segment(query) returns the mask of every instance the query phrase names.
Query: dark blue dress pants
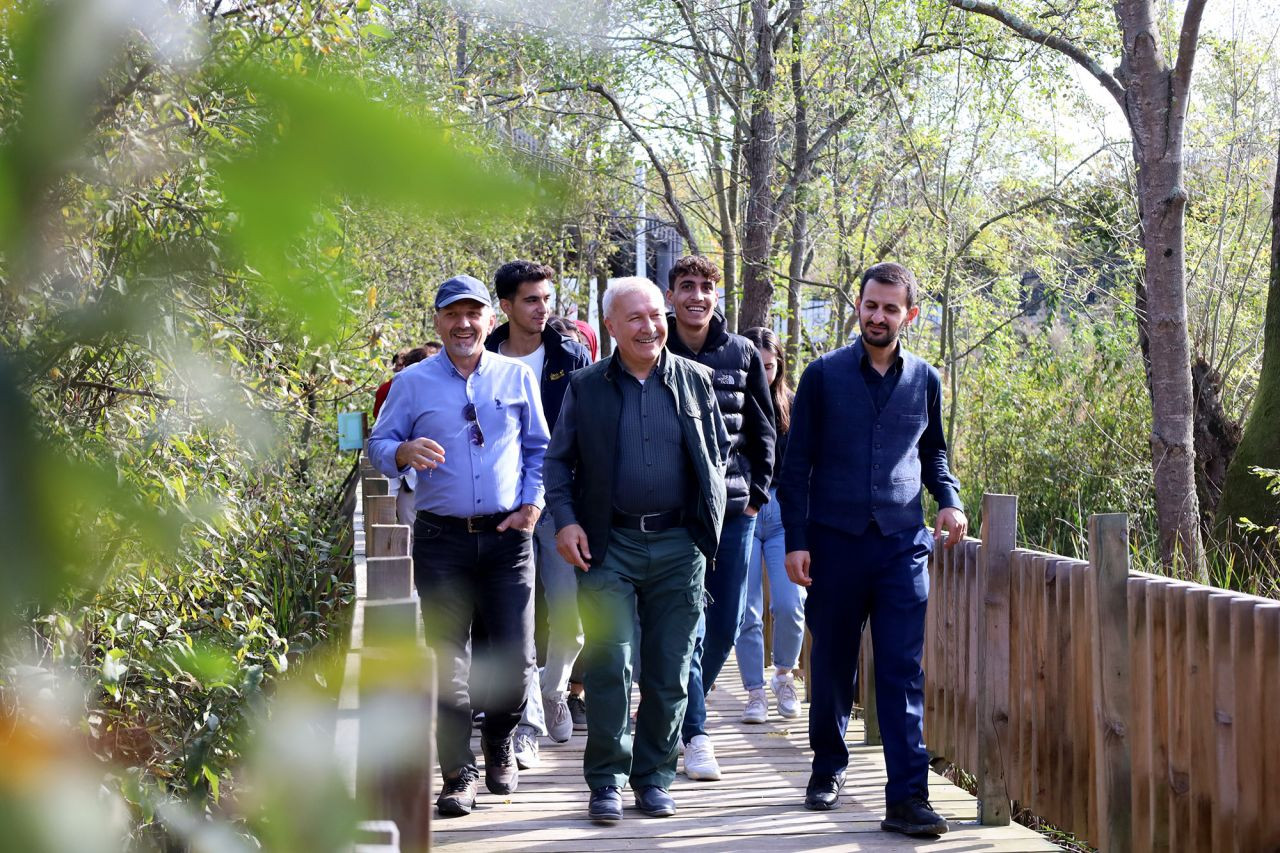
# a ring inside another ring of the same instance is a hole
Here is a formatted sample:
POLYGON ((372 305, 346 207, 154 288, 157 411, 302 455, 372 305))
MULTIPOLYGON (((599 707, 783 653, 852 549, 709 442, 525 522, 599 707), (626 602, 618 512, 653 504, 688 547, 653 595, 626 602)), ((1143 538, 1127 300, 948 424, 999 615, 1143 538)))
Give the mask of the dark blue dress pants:
POLYGON ((921 665, 928 586, 927 560, 933 545, 929 531, 923 527, 885 536, 873 522, 865 532, 856 535, 812 523, 808 530, 812 582, 806 601, 806 622, 812 634, 809 728, 814 774, 833 775, 847 766, 849 753, 844 739, 855 696, 854 687, 862 628, 870 618, 874 654, 876 699, 888 777, 885 796, 891 806, 914 796, 927 798, 929 757, 923 740, 924 676, 921 665))

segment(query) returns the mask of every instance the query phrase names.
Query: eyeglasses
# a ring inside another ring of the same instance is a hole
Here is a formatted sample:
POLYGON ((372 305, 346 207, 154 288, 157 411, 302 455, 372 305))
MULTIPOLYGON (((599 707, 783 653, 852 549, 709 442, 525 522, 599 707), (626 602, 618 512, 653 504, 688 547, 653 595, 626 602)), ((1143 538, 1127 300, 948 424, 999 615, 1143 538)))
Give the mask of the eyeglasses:
POLYGON ((475 404, 468 402, 464 407, 462 412, 463 416, 468 422, 470 433, 470 440, 472 444, 478 447, 484 447, 484 434, 478 422, 475 404))

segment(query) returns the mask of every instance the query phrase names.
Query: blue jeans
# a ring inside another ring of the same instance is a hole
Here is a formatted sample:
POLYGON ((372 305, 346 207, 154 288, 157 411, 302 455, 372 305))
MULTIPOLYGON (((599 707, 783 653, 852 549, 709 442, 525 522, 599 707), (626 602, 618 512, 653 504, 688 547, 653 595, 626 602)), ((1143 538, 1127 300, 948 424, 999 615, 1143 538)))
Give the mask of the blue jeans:
POLYGON ((776 667, 790 669, 796 666, 803 643, 805 620, 804 616, 805 588, 794 584, 786 575, 784 534, 776 494, 773 490, 770 501, 757 514, 751 548, 746 587, 746 604, 735 645, 738 665, 744 687, 749 690, 764 688, 763 573, 767 570, 770 589, 770 610, 774 619, 773 644, 773 662, 776 667))
POLYGON ((436 653, 438 704, 436 743, 441 772, 449 776, 463 767, 475 768, 475 756, 470 747, 473 706, 486 712, 481 733, 484 740, 494 742, 511 737, 525 706, 526 679, 533 666, 533 596, 534 570, 531 534, 511 528, 503 532, 468 533, 439 526, 418 513, 413 540, 414 583, 419 594, 427 645, 436 653), (484 637, 473 644, 473 627, 484 626, 484 637))
POLYGON ((528 678, 527 702, 521 723, 532 727, 541 735, 547 735, 544 701, 554 701, 563 698, 575 662, 583 648, 584 637, 577 604, 578 584, 574 568, 558 553, 555 543, 555 524, 550 512, 546 512, 540 518, 535 529, 533 542, 538 576, 543 586, 548 612, 548 629, 545 665, 540 671, 536 666, 528 678))
POLYGON ((715 682, 734 644, 745 605, 748 562, 756 518, 751 516, 739 515, 724 521, 713 570, 706 572, 707 602, 698 625, 688 684, 688 704, 682 728, 682 738, 686 744, 695 736, 706 733, 706 688, 715 682))
POLYGON ((921 665, 929 581, 927 561, 933 545, 930 531, 922 527, 884 536, 873 523, 863 534, 852 534, 817 524, 808 525, 812 583, 806 603, 806 617, 812 634, 809 733, 815 775, 831 776, 847 767, 849 752, 844 738, 854 699, 854 682, 863 625, 869 618, 875 652, 874 659, 876 699, 888 780, 885 790, 887 804, 895 805, 915 795, 927 798, 929 758, 923 739, 924 675, 921 665))

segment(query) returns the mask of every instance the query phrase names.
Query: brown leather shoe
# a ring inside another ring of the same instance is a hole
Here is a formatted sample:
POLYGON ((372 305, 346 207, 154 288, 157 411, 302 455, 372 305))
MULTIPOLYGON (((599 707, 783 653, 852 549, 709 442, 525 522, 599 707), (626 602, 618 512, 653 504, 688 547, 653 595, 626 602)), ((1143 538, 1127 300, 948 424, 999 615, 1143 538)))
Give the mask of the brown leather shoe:
POLYGON ((453 817, 469 815, 474 808, 479 774, 475 767, 465 766, 451 776, 445 776, 443 789, 437 800, 437 807, 441 816, 453 817))
POLYGON ((482 741, 482 751, 485 763, 485 784, 490 793, 497 795, 509 795, 517 789, 519 771, 515 760, 511 738, 509 737, 501 741, 494 742, 482 741))

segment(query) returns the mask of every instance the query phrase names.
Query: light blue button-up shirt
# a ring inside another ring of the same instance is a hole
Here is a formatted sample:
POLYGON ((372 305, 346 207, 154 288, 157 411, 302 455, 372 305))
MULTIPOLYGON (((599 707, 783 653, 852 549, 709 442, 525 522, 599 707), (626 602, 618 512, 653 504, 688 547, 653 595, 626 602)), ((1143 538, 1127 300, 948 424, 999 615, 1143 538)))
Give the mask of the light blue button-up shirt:
POLYGON ((368 442, 372 464, 389 477, 402 475, 409 469, 396 466, 395 451, 403 441, 426 436, 444 447, 445 460, 439 467, 417 473, 416 509, 453 517, 463 517, 513 511, 525 503, 543 507, 542 462, 550 437, 542 409, 539 385, 530 368, 514 359, 484 350, 476 369, 464 379, 445 352, 397 373, 368 442), (475 446, 464 410, 468 403, 474 403, 485 446, 475 446))

